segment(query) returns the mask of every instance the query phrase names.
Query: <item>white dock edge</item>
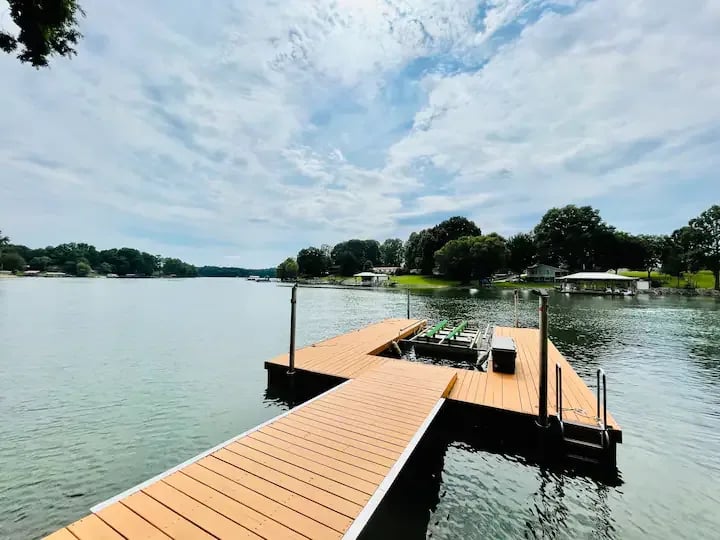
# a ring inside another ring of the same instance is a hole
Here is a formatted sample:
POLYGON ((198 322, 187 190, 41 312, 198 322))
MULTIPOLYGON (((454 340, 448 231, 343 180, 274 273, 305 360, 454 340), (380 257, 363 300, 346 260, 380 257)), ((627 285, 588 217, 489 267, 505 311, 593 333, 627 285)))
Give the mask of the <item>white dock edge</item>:
POLYGON ((371 497, 366 505, 346 532, 342 539, 352 540, 356 539, 363 530, 386 494, 399 474, 412 453, 417 446, 445 401, 445 398, 441 398, 435 405, 410 441, 405 449, 371 497))
POLYGON ((187 460, 172 468, 149 479, 115 496, 92 507, 91 512, 96 513, 113 504, 145 488, 203 458, 246 436, 284 417, 337 390, 352 380, 348 380, 325 392, 277 416, 205 451, 198 455, 187 460))

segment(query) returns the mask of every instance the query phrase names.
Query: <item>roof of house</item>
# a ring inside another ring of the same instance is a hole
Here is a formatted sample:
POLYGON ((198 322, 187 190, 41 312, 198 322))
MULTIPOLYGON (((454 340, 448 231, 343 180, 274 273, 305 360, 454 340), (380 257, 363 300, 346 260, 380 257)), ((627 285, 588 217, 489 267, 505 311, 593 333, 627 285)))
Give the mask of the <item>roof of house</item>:
POLYGON ((553 269, 557 271, 564 271, 564 269, 547 264, 541 263, 537 263, 527 267, 528 270, 536 268, 540 266, 549 267, 547 268, 553 269))
POLYGON ((574 280, 597 281, 637 281, 638 278, 629 277, 611 273, 603 272, 581 272, 558 278, 556 279, 572 281, 574 280))

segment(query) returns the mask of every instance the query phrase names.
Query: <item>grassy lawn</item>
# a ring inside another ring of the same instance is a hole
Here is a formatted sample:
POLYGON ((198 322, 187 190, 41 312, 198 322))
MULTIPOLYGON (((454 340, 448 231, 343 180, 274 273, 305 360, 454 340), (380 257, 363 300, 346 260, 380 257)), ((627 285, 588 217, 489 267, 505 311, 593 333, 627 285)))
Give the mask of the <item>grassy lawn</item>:
POLYGON ((459 281, 440 278, 433 276, 409 275, 405 275, 401 276, 392 276, 391 280, 397 283, 399 287, 414 288, 427 288, 450 287, 455 287, 460 285, 459 281))
MULTIPOLYGON (((679 280, 679 287, 682 288, 688 284, 688 280, 694 287, 701 288, 713 288, 714 284, 713 274, 706 269, 694 274, 686 274, 679 280)), ((678 282, 677 278, 669 275, 658 272, 651 272, 651 278, 660 281, 665 287, 678 287, 678 282)), ((620 274, 630 277, 635 277, 647 279, 647 271, 627 271, 620 274)))

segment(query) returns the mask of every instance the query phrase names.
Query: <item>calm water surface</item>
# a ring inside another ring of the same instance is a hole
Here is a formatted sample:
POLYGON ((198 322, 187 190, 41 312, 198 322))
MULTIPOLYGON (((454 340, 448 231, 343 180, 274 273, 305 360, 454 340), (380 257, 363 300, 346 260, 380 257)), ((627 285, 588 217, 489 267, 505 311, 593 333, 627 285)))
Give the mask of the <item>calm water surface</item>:
MULTIPOLYGON (((0 539, 34 538, 78 518, 97 503, 287 409, 286 404, 267 395, 263 360, 287 350, 289 288, 233 279, 156 280, 0 279, 0 539)), ((429 435, 378 512, 371 535, 398 538, 716 538, 720 527, 720 303, 711 300, 674 298, 611 299, 551 297, 551 338, 589 384, 597 367, 604 367, 609 379, 609 407, 624 430, 625 443, 618 447, 619 481, 609 483, 567 471, 547 469, 518 456, 493 453, 476 444, 429 435)), ((405 295, 397 292, 300 289, 298 309, 298 340, 301 346, 390 316, 405 316, 405 295)), ((512 324, 512 293, 429 292, 412 294, 413 316, 437 319, 441 316, 477 318, 498 324, 512 324)), ((524 324, 535 322, 536 301, 527 295, 521 305, 524 324)))

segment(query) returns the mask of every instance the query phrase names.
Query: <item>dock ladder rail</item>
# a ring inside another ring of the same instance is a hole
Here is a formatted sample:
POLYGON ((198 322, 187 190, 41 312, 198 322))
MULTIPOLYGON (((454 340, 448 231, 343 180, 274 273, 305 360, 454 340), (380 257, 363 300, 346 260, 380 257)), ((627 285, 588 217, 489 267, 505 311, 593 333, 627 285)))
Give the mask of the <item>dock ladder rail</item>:
POLYGON ((600 425, 602 432, 602 439, 603 447, 609 446, 609 437, 607 423, 607 387, 606 374, 602 368, 598 368, 596 373, 597 381, 597 387, 596 391, 597 399, 597 420, 600 425), (601 414, 601 386, 602 388, 602 417, 601 414))
POLYGON ((563 423, 562 380, 562 369, 560 364, 556 364, 556 368, 555 372, 556 376, 556 406, 557 416, 560 426, 562 433, 563 429, 563 423))

